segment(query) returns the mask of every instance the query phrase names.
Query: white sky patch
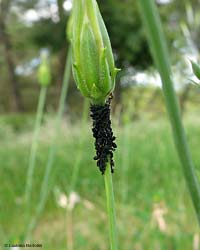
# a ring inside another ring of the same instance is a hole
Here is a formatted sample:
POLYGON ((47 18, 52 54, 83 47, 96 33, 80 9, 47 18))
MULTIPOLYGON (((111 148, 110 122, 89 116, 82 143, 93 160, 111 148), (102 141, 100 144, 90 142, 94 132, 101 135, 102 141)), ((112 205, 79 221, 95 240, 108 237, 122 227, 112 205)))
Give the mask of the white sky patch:
POLYGON ((50 5, 50 9, 51 15, 50 15, 53 21, 55 22, 59 22, 58 8, 57 4, 53 3, 50 5))
POLYGON ((72 0, 67 0, 63 3, 63 7, 66 11, 70 11, 72 8, 72 0))
MULTIPOLYGON (((12 11, 18 14, 19 18, 29 26, 33 23, 43 18, 47 18, 45 19, 51 18, 54 23, 59 22, 59 16, 57 2, 56 0, 40 0, 36 6, 36 8, 34 9, 28 9, 26 12, 22 13, 20 11, 17 5, 16 6, 12 6, 12 11)), ((63 4, 63 7, 66 12, 70 12, 72 8, 72 0, 65 0, 63 4)))
POLYGON ((25 12, 21 18, 25 22, 29 25, 30 25, 34 22, 35 22, 41 19, 42 18, 51 18, 53 22, 59 22, 58 7, 56 3, 54 2, 52 2, 48 4, 50 5, 37 7, 37 9, 30 9, 25 12))
POLYGON ((160 4, 168 4, 172 2, 174 0, 157 0, 156 2, 160 4))
POLYGON ((16 74, 19 75, 29 76, 30 75, 33 73, 35 68, 40 64, 40 58, 33 58, 31 61, 26 63, 22 65, 17 66, 15 70, 16 74))
POLYGON ((39 17, 38 12, 33 9, 29 9, 29 10, 25 12, 24 17, 24 19, 28 22, 34 22, 39 20, 39 17))
POLYGON ((132 80, 136 82, 137 84, 152 85, 158 86, 161 87, 162 85, 162 84, 159 74, 157 73, 152 74, 143 72, 140 72, 136 73, 133 77, 132 75, 132 80))

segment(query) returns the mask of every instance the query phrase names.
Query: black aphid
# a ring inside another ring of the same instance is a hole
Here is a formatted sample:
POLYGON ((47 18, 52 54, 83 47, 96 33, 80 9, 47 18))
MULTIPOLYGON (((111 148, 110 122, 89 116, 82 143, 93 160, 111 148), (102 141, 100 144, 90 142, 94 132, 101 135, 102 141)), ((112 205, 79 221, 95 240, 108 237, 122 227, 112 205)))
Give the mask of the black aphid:
POLYGON ((113 136, 113 132, 111 127, 110 112, 110 108, 111 98, 109 98, 105 104, 106 105, 91 105, 90 109, 91 113, 90 115, 93 121, 93 129, 92 127, 93 136, 95 139, 95 145, 96 155, 93 159, 97 161, 97 166, 103 175, 104 173, 106 168, 106 164, 109 160, 110 164, 112 174, 114 171, 114 167, 113 152, 117 147, 116 143, 114 142, 116 138, 117 137, 113 136))

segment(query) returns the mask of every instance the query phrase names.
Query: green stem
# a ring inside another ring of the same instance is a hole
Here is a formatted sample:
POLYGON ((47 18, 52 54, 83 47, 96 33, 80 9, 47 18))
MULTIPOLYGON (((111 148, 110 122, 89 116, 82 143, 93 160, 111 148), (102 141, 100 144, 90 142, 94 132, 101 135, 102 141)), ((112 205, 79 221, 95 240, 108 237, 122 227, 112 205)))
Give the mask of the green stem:
MULTIPOLYGON (((81 136, 79 144, 80 149, 75 161, 75 163, 73 169, 71 180, 69 188, 68 196, 74 190, 76 185, 79 173, 80 165, 83 153, 82 148, 83 142, 85 138, 84 136, 81 136)), ((88 99, 84 99, 83 116, 82 114, 81 126, 79 127, 83 128, 86 122, 88 117, 89 101, 88 99)))
POLYGON ((169 115, 173 132, 174 140, 183 169, 184 175, 193 203, 199 221, 200 223, 200 186, 196 175, 195 170, 192 159, 187 142, 184 130, 181 119, 178 103, 173 84, 171 69, 170 65, 169 54, 167 48, 166 42, 162 28, 160 19, 156 5, 154 0, 139 0, 141 14, 143 19, 144 24, 146 28, 147 33, 152 54, 154 60, 162 80, 162 84, 166 105, 169 115))
POLYGON ((74 236, 73 232, 74 234, 73 225, 73 210, 68 208, 67 206, 66 213, 66 238, 67 250, 73 250, 74 248, 74 236))
POLYGON ((64 112, 65 104, 67 93, 69 82, 71 70, 71 48, 69 48, 66 62, 65 69, 64 77, 62 87, 61 94, 59 102, 59 106, 57 115, 55 123, 55 133, 50 146, 47 163, 46 165, 45 172, 41 188, 41 191, 38 205, 36 209, 36 213, 34 217, 32 219, 30 224, 29 224, 26 237, 28 238, 34 229, 36 225, 38 219, 43 210, 48 196, 49 190, 49 183, 50 175, 54 161, 57 148, 56 145, 56 140, 58 136, 60 130, 60 126, 62 118, 64 112))
MULTIPOLYGON (((79 150, 74 164, 73 169, 71 180, 68 190, 68 198, 70 198, 70 194, 72 193, 76 186, 79 174, 80 167, 83 154, 82 148, 85 137, 85 136, 82 135, 80 138, 79 145, 79 150)), ((67 238, 66 236, 67 244, 67 250, 72 250, 73 248, 74 243, 73 230, 73 210, 68 208, 67 206, 66 213, 66 226, 67 238)), ((84 100, 83 113, 81 121, 81 126, 79 127, 83 128, 86 122, 88 117, 89 101, 89 100, 85 98, 84 100)))
MULTIPOLYGON (((80 139, 79 146, 79 151, 77 156, 75 162, 73 169, 71 180, 68 191, 68 198, 70 198, 70 195, 74 189, 75 189, 79 174, 80 167, 83 154, 82 148, 84 139, 85 139, 85 136, 82 135, 80 139)), ((66 223, 67 241, 67 248, 68 250, 72 250, 73 248, 73 210, 70 210, 67 206, 66 213, 66 223)), ((85 98, 84 101, 83 113, 80 127, 83 128, 87 120, 88 116, 89 100, 85 98)))
POLYGON ((71 65, 71 52, 69 48, 67 59, 65 71, 63 84, 62 87, 61 94, 59 102, 59 106, 57 115, 55 123, 55 133, 50 146, 49 154, 46 167, 45 170, 44 178, 42 184, 40 196, 40 201, 38 207, 38 211, 40 212, 42 211, 47 198, 48 192, 49 191, 48 184, 49 179, 51 171, 54 161, 57 148, 56 142, 55 144, 57 138, 60 131, 60 127, 62 118, 64 112, 66 96, 67 96, 67 92, 70 75, 71 65))
POLYGON ((105 186, 107 204, 107 208, 109 223, 109 228, 110 242, 111 250, 116 250, 118 249, 117 245, 117 241, 116 224, 115 205, 114 196, 112 178, 112 176, 109 165, 108 163, 106 169, 104 176, 105 186))
POLYGON ((127 203, 128 191, 128 172, 129 168, 130 160, 129 152, 130 144, 129 142, 130 138, 129 124, 125 124, 123 130, 122 134, 123 136, 122 158, 122 165, 121 163, 122 169, 122 175, 121 173, 122 179, 122 190, 121 188, 122 196, 122 203, 125 204, 127 203))
POLYGON ((36 160, 37 150, 38 146, 38 142, 40 130, 43 114, 46 96, 47 91, 47 87, 46 86, 42 86, 40 92, 37 110, 34 133, 32 142, 30 154, 29 161, 27 176, 26 180, 25 197, 26 204, 28 205, 30 200, 31 192, 32 188, 33 176, 36 160))

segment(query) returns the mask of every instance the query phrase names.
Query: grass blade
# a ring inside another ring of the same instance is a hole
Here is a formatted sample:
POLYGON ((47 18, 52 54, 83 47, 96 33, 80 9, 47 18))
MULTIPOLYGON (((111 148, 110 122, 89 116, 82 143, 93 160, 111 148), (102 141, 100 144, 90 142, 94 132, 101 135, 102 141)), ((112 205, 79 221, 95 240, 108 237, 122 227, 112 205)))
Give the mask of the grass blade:
POLYGON ((64 112, 65 103, 66 99, 68 86, 70 77, 71 69, 71 48, 69 48, 67 58, 63 82, 60 99, 59 102, 59 106, 57 115, 55 123, 55 133, 50 146, 48 158, 45 170, 45 172, 42 184, 41 189, 38 206, 37 206, 35 215, 32 219, 31 222, 28 227, 27 237, 29 237, 34 229, 37 223, 38 218, 42 212, 43 210, 48 196, 49 190, 48 184, 49 184, 50 175, 54 162, 56 151, 56 146, 55 142, 57 137, 60 130, 60 126, 62 117, 64 112))
POLYGON ((25 192, 25 201, 28 207, 30 200, 32 186, 34 169, 35 168, 36 158, 38 146, 38 142, 40 130, 43 114, 45 102, 46 98, 47 88, 46 86, 42 86, 40 92, 37 110, 34 133, 32 142, 29 160, 29 162, 27 174, 25 192))
MULTIPOLYGON (((68 195, 69 196, 71 192, 75 189, 79 174, 79 171, 83 154, 83 151, 81 149, 78 154, 77 155, 73 169, 71 180, 69 188, 68 195)), ((86 122, 88 117, 89 105, 89 99, 84 99, 83 114, 82 113, 81 126, 79 127, 83 128, 86 122)), ((83 148, 83 142, 85 138, 85 136, 81 136, 79 144, 80 148, 80 149, 83 148)))
POLYGON ((181 119, 177 98, 175 92, 173 85, 172 74, 170 64, 169 56, 167 48, 166 42, 162 28, 160 19, 156 5, 154 0, 139 0, 140 10, 146 30, 152 55, 162 80, 162 84, 166 105, 171 123, 173 134, 174 139, 177 151, 182 165, 185 178, 196 212, 199 223, 200 221, 200 186, 196 175, 195 170, 189 149, 181 119))

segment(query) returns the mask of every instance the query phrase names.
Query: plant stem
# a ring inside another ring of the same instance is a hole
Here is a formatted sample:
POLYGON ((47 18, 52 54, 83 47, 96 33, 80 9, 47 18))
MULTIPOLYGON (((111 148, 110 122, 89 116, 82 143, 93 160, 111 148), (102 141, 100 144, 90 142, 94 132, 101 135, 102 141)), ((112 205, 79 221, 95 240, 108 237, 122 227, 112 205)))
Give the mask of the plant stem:
MULTIPOLYGON (((74 241, 73 226, 73 210, 68 208, 67 206, 66 213, 66 234, 67 246, 67 250, 73 250, 74 248, 74 241)), ((69 196, 68 197, 69 199, 69 196)))
POLYGON ((129 149, 130 147, 130 135, 129 124, 125 124, 123 128, 122 136, 123 140, 122 155, 122 164, 121 162, 122 169, 121 167, 122 171, 121 175, 122 177, 122 186, 121 190, 122 194, 122 203, 125 204, 127 203, 128 191, 128 185, 129 187, 128 180, 128 173, 130 161, 129 149))
POLYGON ((47 87, 46 86, 42 86, 40 92, 37 110, 36 116, 34 133, 32 142, 29 160, 26 182, 25 195, 25 200, 28 207, 29 204, 31 193, 33 179, 33 175, 35 166, 37 151, 38 146, 38 142, 40 130, 43 114, 46 96, 47 91, 47 87))
POLYGON ((180 114, 178 103, 173 84, 171 69, 170 65, 169 54, 167 48, 166 42, 162 28, 160 19, 156 5, 154 0, 139 0, 140 9, 144 24, 146 28, 152 55, 162 80, 162 84, 166 105, 171 123, 175 143, 182 166, 186 182, 189 190, 198 219, 200 224, 200 186, 196 175, 195 170, 183 127, 180 114))
POLYGON ((56 143, 55 143, 59 133, 60 129, 61 120, 64 112, 65 104, 67 93, 69 82, 71 70, 71 48, 69 48, 66 62, 65 69, 64 77, 62 87, 61 94, 59 102, 59 106, 57 115, 55 123, 55 133, 50 146, 47 163, 46 165, 45 172, 41 188, 41 191, 38 205, 36 209, 36 213, 34 217, 32 219, 28 229, 27 238, 31 234, 35 227, 38 219, 43 210, 48 196, 49 190, 49 181, 50 175, 54 161, 56 152, 56 143))
POLYGON ((115 205, 114 196, 112 178, 112 176, 109 165, 108 163, 104 174, 105 187, 107 204, 107 208, 109 223, 109 228, 110 242, 111 250, 116 250, 118 249, 117 245, 117 241, 116 224, 115 205))
MULTIPOLYGON (((77 181, 79 174, 80 167, 83 154, 82 148, 85 137, 83 134, 80 138, 79 145, 79 149, 75 162, 73 169, 71 180, 68 191, 68 199, 70 199, 70 196, 74 189, 75 189, 77 181)), ((67 248, 68 250, 72 250, 73 248, 73 238, 74 240, 73 233, 73 210, 67 207, 66 212, 66 220, 67 244, 67 248)), ((89 101, 89 100, 85 98, 84 100, 83 113, 81 121, 81 126, 79 127, 83 128, 86 122, 88 117, 89 101)))
MULTIPOLYGON (((71 180, 69 188, 68 195, 69 196, 70 194, 75 188, 77 181, 77 180, 79 173, 80 166, 83 153, 82 148, 83 142, 85 138, 85 137, 83 134, 80 138, 79 145, 80 149, 78 154, 77 155, 73 169, 71 180)), ((82 129, 86 122, 88 117, 89 101, 89 100, 85 98, 84 100, 83 115, 82 113, 81 126, 80 126, 82 129)))

